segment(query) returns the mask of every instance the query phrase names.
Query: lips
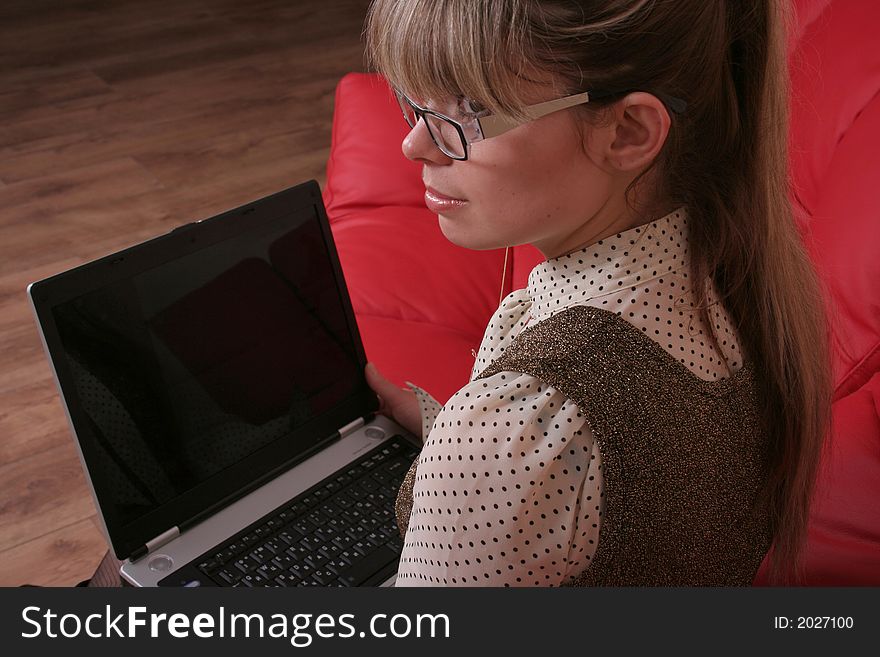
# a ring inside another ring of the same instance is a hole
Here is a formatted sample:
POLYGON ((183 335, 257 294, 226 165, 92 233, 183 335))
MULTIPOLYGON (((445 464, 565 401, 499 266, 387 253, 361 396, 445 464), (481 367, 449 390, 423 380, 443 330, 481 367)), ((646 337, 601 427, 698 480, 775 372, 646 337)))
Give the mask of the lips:
POLYGON ((425 192, 425 202, 428 208, 433 212, 438 213, 447 212, 464 206, 468 202, 464 199, 459 199, 447 196, 428 186, 425 192))

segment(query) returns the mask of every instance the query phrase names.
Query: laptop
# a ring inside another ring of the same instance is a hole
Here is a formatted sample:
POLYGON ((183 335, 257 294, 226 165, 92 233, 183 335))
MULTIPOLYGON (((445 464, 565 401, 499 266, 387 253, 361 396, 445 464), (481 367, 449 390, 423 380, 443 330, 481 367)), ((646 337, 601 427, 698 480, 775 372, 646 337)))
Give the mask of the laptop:
POLYGON ((402 547, 393 504, 404 475, 419 451, 420 439, 377 412, 378 400, 364 379, 365 355, 317 181, 313 180, 211 218, 180 226, 171 232, 30 285, 27 290, 107 540, 122 565, 123 581, 135 586, 393 586, 402 547))

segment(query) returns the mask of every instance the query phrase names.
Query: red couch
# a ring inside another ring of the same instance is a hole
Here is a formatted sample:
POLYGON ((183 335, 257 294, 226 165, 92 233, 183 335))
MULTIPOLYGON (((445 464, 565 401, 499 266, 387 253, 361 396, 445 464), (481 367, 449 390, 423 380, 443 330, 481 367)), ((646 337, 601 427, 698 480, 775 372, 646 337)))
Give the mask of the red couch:
MULTIPOLYGON (((804 239, 828 289, 828 305, 835 322, 834 375, 836 384, 832 454, 823 467, 811 520, 807 558, 808 586, 880 584, 880 256, 880 225, 874 189, 880 178, 880 52, 873 44, 880 17, 880 2, 844 0, 796 0, 797 26, 789 45, 792 80, 791 158, 795 188, 794 200, 804 239)), ((368 357, 394 382, 416 381, 442 403, 467 382, 476 350, 490 316, 499 303, 504 251, 468 251, 445 240, 436 218, 424 205, 421 165, 406 160, 399 149, 407 128, 385 82, 375 75, 349 74, 338 84, 331 151, 324 194, 328 212, 368 357)), ((503 295, 526 285, 529 272, 543 258, 537 250, 527 245, 511 249, 503 295)), ((766 584, 764 566, 754 584, 766 584)))

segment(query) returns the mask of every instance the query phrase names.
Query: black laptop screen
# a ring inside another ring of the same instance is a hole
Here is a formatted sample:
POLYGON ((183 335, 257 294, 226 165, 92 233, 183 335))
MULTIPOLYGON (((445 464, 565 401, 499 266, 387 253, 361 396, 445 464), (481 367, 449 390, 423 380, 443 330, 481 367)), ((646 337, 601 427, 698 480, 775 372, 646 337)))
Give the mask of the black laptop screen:
POLYGON ((94 482, 114 501, 116 519, 122 526, 142 517, 278 440, 298 442, 287 453, 308 452, 321 437, 294 431, 353 394, 360 368, 319 221, 314 210, 267 221, 246 231, 55 306, 53 312, 67 370, 93 440, 90 473, 94 482))

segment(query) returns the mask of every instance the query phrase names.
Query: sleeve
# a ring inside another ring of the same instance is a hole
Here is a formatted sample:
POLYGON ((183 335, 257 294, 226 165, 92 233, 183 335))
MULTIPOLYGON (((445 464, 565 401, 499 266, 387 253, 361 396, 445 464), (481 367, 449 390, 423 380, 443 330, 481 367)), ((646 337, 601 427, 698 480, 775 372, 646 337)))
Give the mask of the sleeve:
POLYGON ((421 419, 422 419, 422 432, 421 437, 423 442, 430 432, 441 407, 439 403, 431 394, 413 383, 406 381, 406 385, 415 393, 419 403, 421 419))
MULTIPOLYGON (((417 456, 413 461, 403 479, 397 494, 394 507, 397 524, 401 539, 405 536, 412 507, 412 489, 419 459, 417 456)), ((406 385, 415 393, 419 403, 422 426, 422 442, 428 436, 434 424, 441 407, 435 398, 426 391, 413 383, 406 381, 406 385)))
POLYGON ((500 372, 491 377, 472 381, 450 398, 437 415, 420 454, 407 476, 411 478, 411 502, 396 586, 558 586, 572 581, 588 566, 596 548, 604 505, 600 452, 580 408, 559 391, 530 375, 513 372, 500 372))

